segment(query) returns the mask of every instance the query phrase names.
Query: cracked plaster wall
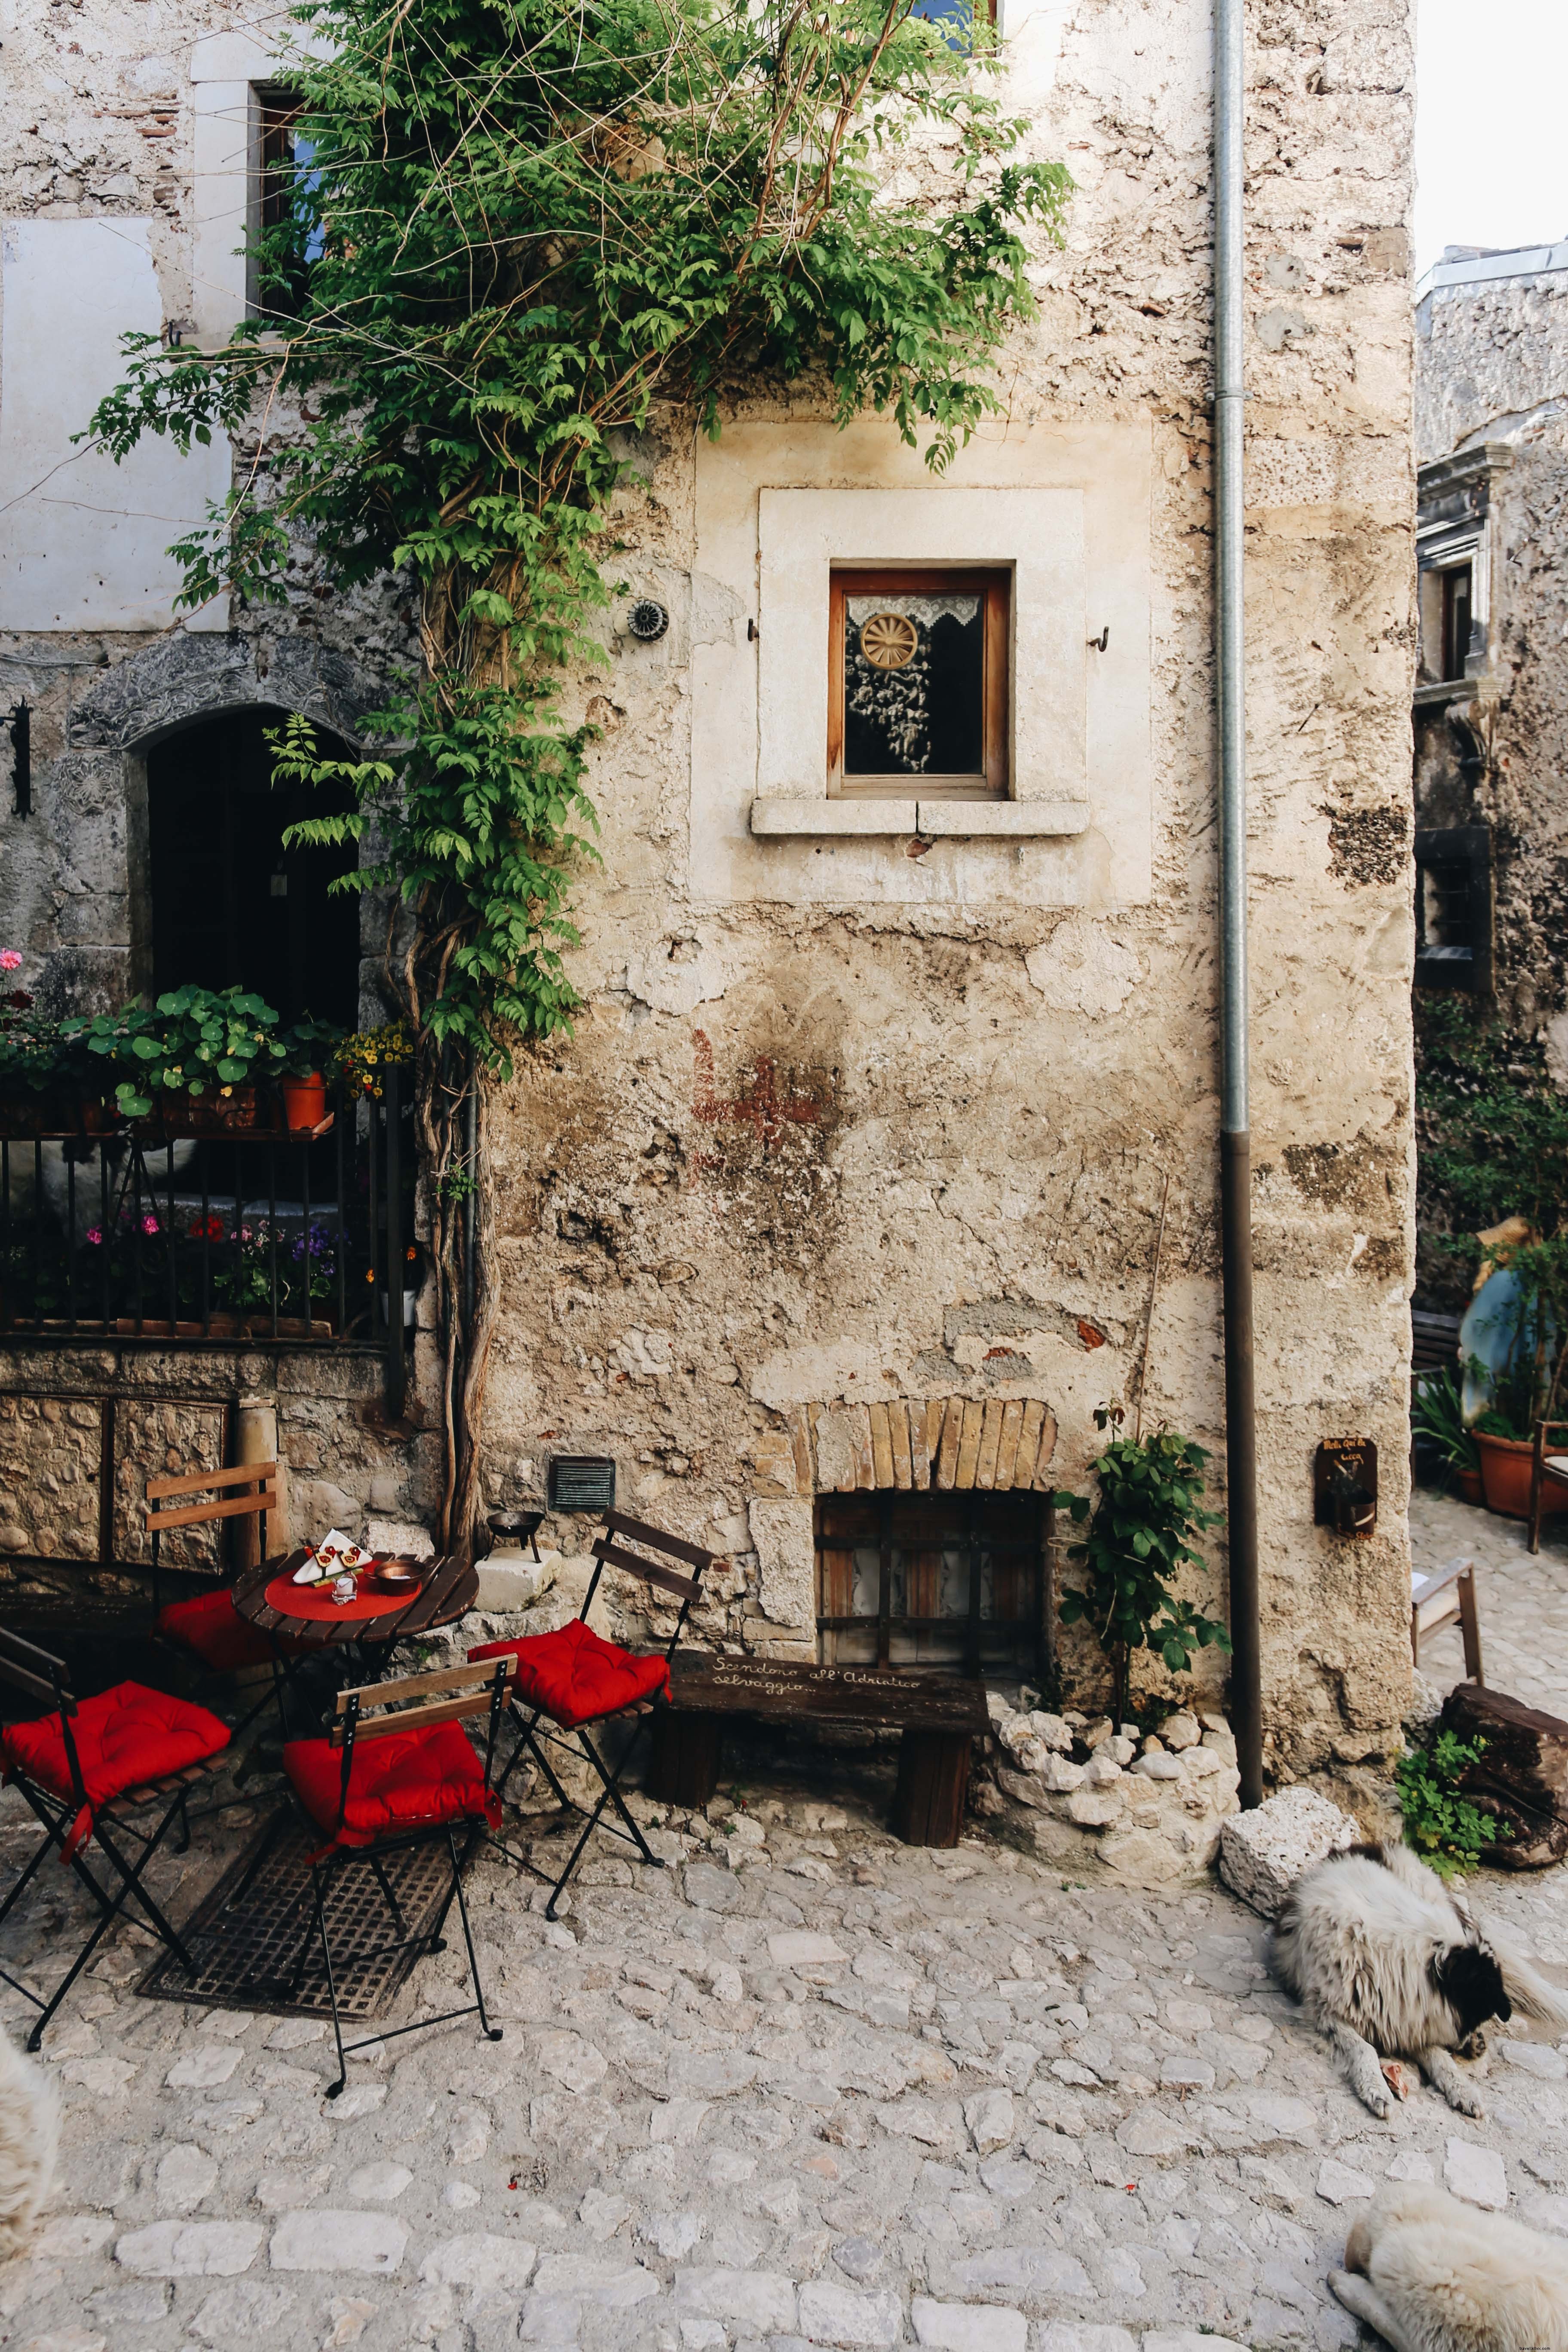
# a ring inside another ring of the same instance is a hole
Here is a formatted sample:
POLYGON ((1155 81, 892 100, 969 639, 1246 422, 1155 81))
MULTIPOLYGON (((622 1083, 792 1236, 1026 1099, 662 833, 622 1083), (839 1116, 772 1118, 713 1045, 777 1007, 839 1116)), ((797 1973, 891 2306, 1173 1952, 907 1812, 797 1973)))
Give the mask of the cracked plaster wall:
MULTIPOLYGON (((536 1493, 552 1451, 614 1454, 630 1507, 742 1553, 730 1637, 788 1652, 811 1646, 800 1564, 811 1474, 793 1434, 803 1413, 908 1397, 1048 1397, 1061 1427, 1052 1475, 1074 1485, 1097 1444, 1093 1407, 1137 1388, 1163 1182, 1172 1180, 1145 1407, 1221 1451, 1210 679, 1205 12, 1069 6, 1012 15, 1012 99, 1037 113, 1032 150, 1066 158, 1079 183, 1066 250, 1032 265, 1041 313, 1008 347, 1012 428, 1145 419, 1152 436, 1153 885, 1147 905, 1116 901, 1092 874, 1073 906, 1048 873, 1022 889, 1016 850, 990 847, 917 898, 892 878, 844 901, 766 879, 767 843, 721 897, 692 887, 719 869, 691 832, 698 648, 741 646, 754 604, 717 591, 700 541, 697 453, 685 421, 668 417, 640 452, 647 487, 625 504, 626 577, 672 608, 669 637, 648 649, 618 634, 595 709, 607 736, 595 757, 605 872, 581 891, 584 940, 573 969, 590 1001, 574 1043, 531 1056, 494 1119, 507 1297, 491 1382, 493 1485, 536 1493)), ((1408 1686, 1405 1396, 1411 1200, 1408 703, 1413 665, 1407 245, 1410 59, 1403 8, 1257 9, 1249 50, 1248 624, 1260 1480, 1268 1715, 1279 1769, 1359 1760, 1392 1741, 1408 1686), (1378 1439, 1384 1488, 1377 1540, 1345 1546, 1310 1526, 1310 1454, 1319 1437, 1350 1429, 1378 1439)), ((699 800, 752 789, 744 743, 731 772, 697 778, 699 800)), ((897 840, 848 855, 904 862, 914 844, 897 840)), ((759 467, 758 487, 815 478, 759 467)))
POLYGON ((1568 1083, 1568 824, 1561 786, 1568 754, 1568 269, 1435 289, 1422 301, 1416 318, 1416 450, 1421 465, 1489 445, 1508 453, 1488 479, 1490 599, 1486 664, 1469 698, 1416 713, 1416 823, 1440 826, 1483 823, 1492 827, 1494 992, 1510 1024, 1526 1034, 1543 1033, 1558 1082, 1568 1083))
MULTIPOLYGON (((940 1395, 1049 1400, 1063 1484, 1082 1480, 1097 1403, 1133 1389, 1148 1339, 1146 1410, 1220 1449, 1209 439, 1208 10, 1015 0, 1004 103, 1033 114, 1028 151, 1066 160, 1078 181, 1065 249, 1031 259, 1039 317, 1013 335, 997 378, 1019 426, 1120 418, 1150 437, 1152 731, 1148 898, 1117 900, 1093 873, 1073 903, 1009 845, 932 851, 919 893, 790 904, 762 883, 706 898, 692 887, 692 648, 745 638, 746 601, 706 575, 696 537, 696 454, 689 419, 669 415, 632 451, 621 573, 672 608, 668 638, 646 648, 616 629, 608 671, 582 688, 605 733, 594 767, 605 870, 583 880, 576 976, 588 1000, 575 1041, 526 1056, 491 1121, 506 1295, 491 1378, 491 1490, 513 1499, 537 1492, 552 1452, 615 1454, 626 1501, 732 1554, 721 1632, 764 1649, 811 1643, 801 1541, 810 1508, 788 1430, 796 1411, 940 1395), (1147 1332, 1154 1244, 1167 1176, 1166 1234, 1152 1335, 1147 1332)), ((1406 0, 1264 4, 1248 14, 1248 534, 1254 1083, 1265 1673, 1273 1761, 1285 1772, 1378 1752, 1393 1738, 1408 1690, 1405 1397, 1410 1227, 1408 709, 1412 667, 1407 258, 1411 68, 1406 0), (1377 1540, 1342 1547, 1310 1525, 1310 1458, 1319 1436, 1350 1428, 1379 1440, 1384 1480, 1377 1540)), ((167 314, 189 315, 191 113, 183 62, 195 36, 240 19, 211 0, 54 0, 5 36, 21 138, 8 169, 7 212, 121 211, 148 218, 167 314)), ((5 815, 0 923, 39 953, 58 953, 69 899, 81 958, 127 951, 112 814, 49 801, 87 700, 91 752, 111 751, 118 672, 192 660, 173 640, 11 636, 0 681, 36 698, 41 812, 24 857, 5 815), (77 835, 102 843, 103 877, 74 897, 58 877, 77 835)), ((347 726, 402 627, 395 596, 365 614, 315 596, 303 577, 290 612, 219 639, 254 694, 282 667, 347 726)), ((920 189, 931 159, 913 153, 892 165, 900 194, 920 189)), ((1215 1545, 1208 1597, 1223 1597, 1224 1547, 1215 1545)))

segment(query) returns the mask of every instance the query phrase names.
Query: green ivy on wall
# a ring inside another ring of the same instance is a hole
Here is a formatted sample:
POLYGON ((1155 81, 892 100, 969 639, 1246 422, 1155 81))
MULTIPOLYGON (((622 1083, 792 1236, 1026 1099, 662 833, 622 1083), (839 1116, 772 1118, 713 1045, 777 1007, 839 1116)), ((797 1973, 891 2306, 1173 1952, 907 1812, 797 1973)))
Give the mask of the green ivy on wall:
MULTIPOLYGON (((1000 400, 988 371, 1012 320, 1030 314, 1027 231, 1058 240, 1071 182, 1061 165, 1020 157, 1026 124, 998 107, 986 28, 960 46, 900 0, 305 0, 290 82, 303 100, 288 216, 258 250, 263 313, 213 356, 128 336, 128 377, 97 409, 91 431, 118 457, 151 431, 185 446, 226 431, 242 447, 228 500, 178 547, 190 606, 227 590, 247 604, 281 599, 302 551, 339 588, 398 572, 418 586, 421 670, 368 726, 378 757, 322 761, 303 719, 283 731, 278 774, 348 786, 351 811, 296 826, 300 840, 363 845, 351 887, 394 885, 414 922, 387 978, 416 1033, 422 1149, 431 1173, 447 1380, 448 1542, 466 1542, 479 1499, 478 1417, 489 1346, 489 1286, 479 1280, 472 1330, 462 1312, 464 1229, 440 1184, 462 1150, 459 1106, 469 1067, 504 1076, 520 1043, 568 1028, 576 1002, 562 957, 574 941, 569 888, 596 827, 583 780, 595 730, 563 715, 563 686, 605 656, 590 626, 616 587, 615 499, 626 478, 624 436, 674 410, 716 438, 731 398, 802 387, 840 422, 875 409, 939 471, 1000 400), (892 170, 915 175, 913 194, 889 195, 892 170)), ((480 1210, 472 1247, 487 1255, 488 1214, 480 1210)))

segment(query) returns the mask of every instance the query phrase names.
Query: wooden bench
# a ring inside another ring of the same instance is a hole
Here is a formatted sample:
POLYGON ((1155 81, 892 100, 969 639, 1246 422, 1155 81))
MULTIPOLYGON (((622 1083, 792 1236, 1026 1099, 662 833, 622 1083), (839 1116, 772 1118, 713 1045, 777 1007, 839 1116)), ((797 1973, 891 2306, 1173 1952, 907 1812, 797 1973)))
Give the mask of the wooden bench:
POLYGON ((725 1720, 739 1716, 767 1721, 900 1727, 902 1734, 891 1828, 906 1843, 952 1847, 960 1842, 973 1737, 989 1727, 984 1685, 980 1680, 857 1665, 829 1666, 690 1653, 672 1658, 669 1704, 657 1708, 647 1792, 657 1801, 694 1809, 706 1805, 717 1790, 725 1720))

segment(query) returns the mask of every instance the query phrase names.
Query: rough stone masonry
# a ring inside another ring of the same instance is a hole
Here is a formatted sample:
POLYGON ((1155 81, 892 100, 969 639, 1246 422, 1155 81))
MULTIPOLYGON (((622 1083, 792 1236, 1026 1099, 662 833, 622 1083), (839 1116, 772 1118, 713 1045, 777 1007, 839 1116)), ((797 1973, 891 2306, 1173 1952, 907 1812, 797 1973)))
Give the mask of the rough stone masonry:
MULTIPOLYGON (((1007 413, 936 482, 876 418, 840 436, 808 409, 751 404, 713 450, 670 414, 629 453, 620 572, 672 615, 658 644, 635 642, 616 607, 605 670, 580 689, 604 732, 592 775, 605 866, 580 882, 582 1017, 574 1039, 524 1057, 494 1117, 506 1299, 491 1386, 491 1486, 507 1501, 537 1496, 552 1453, 614 1455, 626 1501, 733 1559, 721 1639, 805 1651, 816 1643, 813 1523, 826 1420, 863 1417, 866 1444, 827 1448, 874 1492, 888 1405, 975 1408, 974 1489, 994 1486, 1008 1404, 1037 1403, 1057 1432, 1049 1480, 1081 1488, 1098 1407, 1121 1395, 1215 1450, 1213 1499, 1223 1500, 1216 1199, 1215 885, 1210 652, 1208 9, 1012 3, 998 93, 1077 180, 1066 248, 1033 257, 1038 319, 1014 337, 997 374, 1007 413), (1062 838, 964 832, 961 817, 895 835, 768 837, 747 821, 775 782, 777 628, 797 494, 842 501, 844 559, 864 559, 866 499, 914 556, 997 555, 964 534, 963 499, 1062 497, 1081 519, 1082 651, 1015 647, 1016 676, 1068 716, 1016 749, 1018 796, 1047 800, 1071 772, 1088 824, 1062 838)), ((1272 1769, 1286 1775, 1379 1757, 1394 1740, 1408 1685, 1405 1433, 1411 1175, 1408 709, 1412 678, 1409 215, 1410 24, 1404 0, 1262 1, 1248 13, 1248 536, 1253 1086, 1265 1696, 1272 1769), (1352 1545, 1311 1526, 1310 1457, 1321 1436, 1372 1436, 1384 1466, 1377 1536, 1352 1545)), ((396 593, 353 611, 315 595, 307 562, 285 617, 232 614, 232 627, 11 625, 0 640, 5 690, 34 701, 37 813, 27 833, 1 813, 0 930, 43 961, 60 1001, 112 997, 131 975, 139 922, 137 768, 153 734, 236 703, 310 709, 350 734, 405 628, 396 593)), ((6 222, 140 221, 163 318, 204 317, 224 247, 202 224, 204 96, 242 31, 239 12, 216 0, 67 1, 20 23, 5 50, 16 136, 4 171, 6 222)), ((363 1504, 378 1476, 406 1511, 396 1447, 357 1435, 341 1475, 363 1504)), ((892 185, 918 189, 940 156, 895 154, 892 185)), ((1068 1651, 1069 1696, 1099 1705, 1090 1660, 1068 1651)), ((1225 1549, 1215 1541, 1201 1598, 1224 1609, 1225 1549)), ((1194 1703, 1213 1707, 1224 1663, 1210 1654, 1194 1703)))

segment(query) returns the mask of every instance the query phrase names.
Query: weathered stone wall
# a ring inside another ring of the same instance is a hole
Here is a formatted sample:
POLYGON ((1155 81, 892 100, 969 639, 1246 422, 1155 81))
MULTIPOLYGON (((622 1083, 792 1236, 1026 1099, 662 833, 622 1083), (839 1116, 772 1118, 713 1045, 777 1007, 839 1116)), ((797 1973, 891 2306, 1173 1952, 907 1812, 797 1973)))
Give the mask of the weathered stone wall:
MULTIPOLYGON (((280 1549, 336 1524, 357 1536, 371 1513, 395 1520, 429 1523, 438 1495, 438 1454, 434 1438, 387 1430, 381 1360, 370 1350, 239 1350, 79 1346, 64 1351, 34 1342, 0 1349, 0 1553, 88 1563, 100 1559, 100 1400, 109 1399, 113 1417, 112 1558, 144 1562, 150 1554, 140 1509, 146 1479, 216 1467, 238 1458, 236 1412, 240 1403, 273 1409, 284 1478, 281 1524, 268 1527, 268 1547, 280 1549)), ((216 1557, 212 1530, 196 1529, 166 1538, 162 1555, 173 1564, 199 1564, 216 1557)))
POLYGON ((1419 306, 1416 320, 1416 449, 1421 465, 1488 446, 1504 454, 1489 477, 1489 611, 1486 662, 1466 700, 1416 712, 1416 823, 1437 825, 1485 823, 1492 828, 1494 887, 1493 967, 1496 999, 1510 1024, 1527 1035, 1544 1032, 1558 1076, 1568 1079, 1568 824, 1560 782, 1568 761, 1568 268, 1544 274, 1434 287, 1419 306))
MULTIPOLYGON (((595 777, 605 877, 583 884, 584 1014, 575 1041, 532 1055, 494 1114, 508 1304, 492 1381, 494 1485, 537 1495, 551 1452, 613 1453, 629 1505, 742 1556, 746 1641, 810 1646, 798 1565, 810 1544, 810 1494, 789 1433, 812 1408, 846 1413, 895 1400, 1047 1398, 1061 1425, 1052 1477, 1081 1488, 1099 1403, 1135 1392, 1147 1337, 1146 1424, 1170 1421, 1221 1451, 1210 683, 1206 33, 1203 13, 1070 9, 1018 25, 1007 96, 1036 112, 1039 151, 1066 156, 1079 182, 1066 255, 1037 257, 1040 320, 1008 352, 1013 432, 1112 417, 1146 419, 1152 436, 1152 886, 1144 903, 1119 902, 1089 868, 1021 890, 1005 854, 929 852, 916 898, 900 841, 849 904, 790 865, 717 891, 691 805, 750 797, 746 742, 718 777, 698 764, 711 653, 742 658, 748 611, 714 596, 701 535, 702 464, 677 418, 648 442, 647 503, 626 505, 626 576, 676 612, 663 654, 616 639, 595 777)), ((1248 559, 1260 1467, 1268 1717, 1280 1769, 1362 1758, 1391 1738, 1408 1686, 1405 1380, 1410 1231, 1408 719, 1412 649, 1406 240, 1409 57, 1403 9, 1259 10, 1250 54, 1248 559), (1384 1482, 1377 1540, 1349 1547, 1310 1526, 1310 1454, 1319 1437, 1352 1428, 1378 1439, 1384 1482)), ((813 479, 784 436, 758 485, 813 479)), ((985 446, 954 467, 955 484, 996 478, 985 446)), ((846 485, 877 479, 857 452, 846 485)), ((1223 1546, 1205 1595, 1224 1598, 1223 1546)))
MULTIPOLYGON (((1022 483, 1054 439, 1104 425, 1139 440, 1146 461, 1117 523, 1146 565, 1149 616, 1131 667, 1152 706, 1141 814, 1110 817, 1121 779, 1091 764, 1092 830, 1077 844, 772 845, 746 837, 755 742, 712 730, 715 669, 745 685, 750 609, 703 539, 701 472, 689 418, 665 416, 637 451, 617 566, 675 615, 662 646, 613 635, 607 673, 582 687, 605 730, 593 777, 605 866, 581 885, 583 1015, 575 1039, 531 1055, 492 1112, 506 1297, 492 1379, 491 1486, 499 1497, 538 1495, 552 1453, 614 1454, 626 1501, 733 1556, 729 1639, 809 1647, 811 1490, 783 1475, 793 1418, 931 1401, 1047 1402, 1060 1429, 1051 1475, 1082 1487, 1098 1404, 1143 1390, 1145 1424, 1173 1423, 1220 1452, 1209 391, 1208 9, 1015 3, 1002 98, 1035 117, 1030 149, 1066 160, 1079 183, 1065 250, 1034 257, 1039 319, 1015 335, 999 373, 1009 416, 953 468, 953 484, 1022 483)), ((1405 0, 1265 5, 1250 12, 1248 560, 1260 1465, 1267 1698, 1273 1762, 1285 1772, 1379 1751, 1394 1735, 1408 1684, 1405 1414, 1410 1232, 1408 707, 1412 668, 1407 246, 1411 70, 1405 0), (1351 1428, 1377 1438, 1384 1472, 1377 1540, 1346 1547, 1310 1526, 1310 1456, 1318 1437, 1351 1428)), ((398 627, 395 601, 380 635, 305 591, 290 621, 164 646, 106 636, 0 644, 4 679, 37 687, 40 812, 22 866, 7 824, 0 923, 42 954, 122 954, 111 829, 121 670, 226 661, 236 699, 292 690, 343 725, 398 627), (68 840, 105 865, 88 888, 67 888, 68 840)), ((23 140, 5 204, 150 215, 168 315, 187 316, 192 135, 181 44, 239 15, 206 0, 151 0, 132 13, 83 0, 62 55, 53 12, 6 43, 23 140), (144 99, 173 99, 142 138, 144 99)), ((910 477, 889 430, 862 425, 838 462, 797 406, 773 469, 750 441, 752 488, 903 486, 910 477)), ((344 1405, 308 1437, 338 1479, 344 1405)), ((1203 1596, 1224 1602, 1224 1545, 1216 1540, 1203 1596)))

